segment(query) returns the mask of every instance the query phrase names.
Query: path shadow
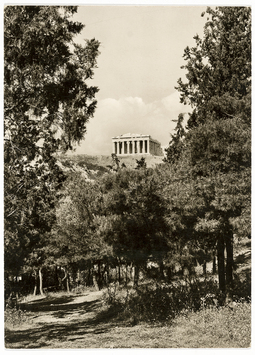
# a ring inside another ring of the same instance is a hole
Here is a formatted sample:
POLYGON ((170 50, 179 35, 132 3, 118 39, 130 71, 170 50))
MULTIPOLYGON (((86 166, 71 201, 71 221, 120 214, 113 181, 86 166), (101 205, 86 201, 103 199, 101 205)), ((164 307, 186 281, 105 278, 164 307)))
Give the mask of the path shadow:
POLYGON ((77 321, 67 324, 63 324, 55 323, 39 326, 35 328, 23 330, 15 331, 6 331, 5 338, 7 348, 13 348, 17 349, 28 348, 34 349, 35 348, 40 348, 44 346, 50 342, 54 342, 56 339, 58 343, 62 341, 69 341, 73 342, 77 339, 86 336, 86 334, 100 334, 105 333, 110 331, 109 325, 102 325, 95 328, 83 321, 81 322, 77 321))
POLYGON ((33 327, 29 327, 29 329, 11 330, 7 330, 5 333, 6 348, 20 349, 29 348, 33 349, 45 347, 52 348, 49 344, 54 344, 55 339, 57 344, 62 341, 70 343, 70 347, 75 347, 75 341, 82 338, 86 338, 86 335, 95 335, 108 333, 112 327, 118 324, 113 320, 116 314, 116 310, 100 310, 101 298, 89 301, 72 303, 69 302, 74 301, 76 296, 70 295, 58 297, 50 297, 40 300, 23 304, 23 309, 30 312, 34 312, 35 316, 52 316, 55 318, 67 318, 62 322, 58 322, 46 323, 35 322, 33 327), (94 312, 95 310, 95 314, 91 316, 89 315, 88 320, 80 317, 86 313, 94 312), (68 319, 70 314, 70 321, 68 319))
POLYGON ((66 296, 57 297, 53 297, 47 296, 47 297, 40 300, 36 300, 25 303, 22 303, 19 305, 20 309, 31 312, 45 312, 50 311, 52 310, 52 306, 59 306, 61 307, 73 301, 74 297, 70 295, 71 296, 66 296))
POLYGON ((25 303, 20 305, 20 309, 27 312, 35 313, 35 317, 45 315, 53 316, 55 318, 67 318, 74 313, 78 316, 81 316, 86 313, 95 311, 99 307, 101 303, 101 299, 96 299, 96 300, 71 303, 75 298, 77 296, 64 296, 60 297, 52 298, 54 297, 48 297, 45 299, 35 302, 25 303))
POLYGON ((6 347, 15 349, 30 348, 32 349, 45 347, 49 342, 54 344, 54 339, 56 339, 58 344, 63 338, 64 342, 68 339, 71 343, 87 334, 100 334, 109 332, 111 328, 111 321, 113 314, 106 311, 99 311, 102 300, 100 298, 95 300, 71 303, 78 296, 72 295, 66 295, 59 297, 47 297, 43 299, 21 304, 21 308, 28 312, 34 313, 35 318, 48 315, 51 317, 57 318, 55 322, 45 323, 42 317, 42 324, 40 321, 33 323, 33 326, 28 329, 12 330, 6 330, 5 337, 6 347), (81 320, 81 316, 87 313, 97 311, 95 316, 90 317, 86 319, 81 320), (62 322, 58 324, 58 318, 67 318, 62 322))
MULTIPOLYGON (((53 349, 49 344, 54 344, 54 340, 56 340, 58 345, 62 341, 67 341, 70 343, 70 347, 75 347, 75 341, 84 337, 87 335, 107 334, 116 324, 111 322, 112 314, 105 312, 99 312, 97 316, 86 320, 79 321, 79 314, 77 315, 77 319, 69 322, 57 323, 57 322, 45 324, 35 324, 35 327, 22 330, 9 330, 5 332, 5 340, 7 348, 20 349, 33 349, 45 347, 49 347, 53 349)), ((99 299, 95 301, 87 302, 82 303, 83 311, 79 308, 82 304, 74 304, 79 312, 84 312, 98 308, 99 299)), ((68 317, 68 312, 63 309, 53 316, 56 317, 68 317)), ((73 315, 73 312, 69 313, 73 315)))

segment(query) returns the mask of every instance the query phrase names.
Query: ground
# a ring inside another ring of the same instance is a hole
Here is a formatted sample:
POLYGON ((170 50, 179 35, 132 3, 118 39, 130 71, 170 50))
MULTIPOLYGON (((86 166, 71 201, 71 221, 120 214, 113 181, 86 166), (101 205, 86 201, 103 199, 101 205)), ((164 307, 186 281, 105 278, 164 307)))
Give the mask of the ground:
POLYGON ((250 346, 250 321, 249 317, 250 311, 250 305, 239 306, 244 308, 233 310, 226 309, 208 313, 193 314, 186 318, 178 318, 172 325, 168 324, 140 324, 134 325, 114 320, 108 312, 103 303, 102 297, 104 291, 97 291, 89 290, 81 294, 66 293, 54 294, 24 302, 20 305, 26 312, 26 318, 24 322, 6 327, 5 338, 5 348, 20 349, 57 349, 100 348, 233 348, 250 346), (239 327, 240 315, 244 315, 239 327), (240 333, 245 332, 245 337, 240 333))
MULTIPOLYGON (((20 319, 10 313, 5 325, 5 347, 13 349, 43 349, 114 348, 245 348, 250 347, 251 339, 251 304, 247 302, 234 304, 230 307, 203 309, 196 313, 188 312, 168 324, 135 324, 116 318, 116 310, 109 310, 103 301, 106 290, 97 291, 86 287, 83 293, 67 292, 50 293, 46 296, 28 296, 21 301, 20 306, 22 310, 20 319)), ((251 243, 249 239, 237 245, 235 249, 235 262, 239 276, 248 282, 247 276, 251 271, 251 243)), ((208 270, 212 265, 208 264, 208 270)))

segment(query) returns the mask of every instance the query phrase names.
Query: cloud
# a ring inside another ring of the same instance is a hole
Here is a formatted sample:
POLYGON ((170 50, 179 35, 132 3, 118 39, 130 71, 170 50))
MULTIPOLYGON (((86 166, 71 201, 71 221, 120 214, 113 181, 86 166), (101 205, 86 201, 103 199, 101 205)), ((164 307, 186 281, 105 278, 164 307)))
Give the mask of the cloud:
POLYGON ((112 98, 108 98, 98 101, 97 109, 94 116, 88 124, 85 139, 76 150, 76 154, 106 155, 110 155, 112 151, 112 145, 111 138, 115 136, 127 133, 134 133, 149 134, 155 139, 161 142, 162 147, 167 146, 176 123, 171 121, 178 118, 179 113, 188 111, 186 107, 179 103, 179 93, 174 93, 157 101, 146 103, 139 97, 124 97, 117 100, 112 98))

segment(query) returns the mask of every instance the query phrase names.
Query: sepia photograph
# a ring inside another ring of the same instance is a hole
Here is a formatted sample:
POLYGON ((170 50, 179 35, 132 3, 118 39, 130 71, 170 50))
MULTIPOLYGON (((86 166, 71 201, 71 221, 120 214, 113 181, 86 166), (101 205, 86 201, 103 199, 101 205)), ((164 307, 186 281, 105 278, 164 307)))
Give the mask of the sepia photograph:
POLYGON ((252 36, 251 5, 176 4, 127 3, 123 4, 31 4, 24 2, 3 5, 3 259, 3 347, 8 350, 133 349, 252 349, 251 322, 251 200, 252 36))

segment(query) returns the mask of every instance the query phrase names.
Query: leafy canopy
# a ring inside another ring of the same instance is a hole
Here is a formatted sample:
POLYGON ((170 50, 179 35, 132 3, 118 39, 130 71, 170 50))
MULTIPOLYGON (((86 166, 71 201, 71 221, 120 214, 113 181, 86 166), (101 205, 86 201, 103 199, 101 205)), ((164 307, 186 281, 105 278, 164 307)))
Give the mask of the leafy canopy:
POLYGON ((74 42, 74 37, 85 27, 80 23, 68 19, 77 11, 77 7, 69 6, 65 7, 53 6, 6 6, 4 12, 4 172, 5 194, 5 253, 6 269, 12 270, 22 264, 29 251, 42 246, 42 235, 49 232, 54 219, 54 205, 57 196, 56 192, 65 178, 56 163, 55 154, 60 150, 65 151, 72 148, 74 143, 81 141, 86 131, 86 124, 93 115, 96 105, 95 94, 99 91, 97 87, 88 85, 88 81, 93 78, 93 70, 96 66, 96 59, 99 53, 99 42, 94 39, 87 41, 84 46, 78 45, 74 42))

